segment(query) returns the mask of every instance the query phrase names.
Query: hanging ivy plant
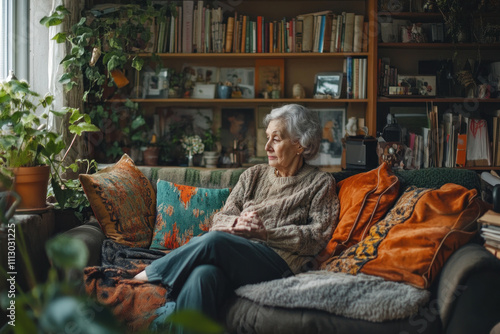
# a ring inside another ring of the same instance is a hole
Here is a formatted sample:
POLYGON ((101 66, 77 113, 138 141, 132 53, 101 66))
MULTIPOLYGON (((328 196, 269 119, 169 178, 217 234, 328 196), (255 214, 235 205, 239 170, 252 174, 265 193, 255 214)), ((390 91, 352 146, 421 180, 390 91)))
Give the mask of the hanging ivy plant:
MULTIPOLYGON (((106 80, 110 87, 117 83, 111 74, 113 70, 118 69, 123 70, 128 64, 139 72, 144 64, 144 59, 140 57, 138 53, 150 52, 154 54, 153 49, 155 37, 154 32, 155 24, 162 22, 170 12, 175 14, 176 8, 171 4, 158 8, 150 4, 144 7, 137 5, 119 5, 110 13, 104 14, 94 11, 87 11, 80 21, 71 27, 69 31, 56 34, 52 39, 59 43, 69 42, 71 49, 61 62, 64 68, 64 73, 59 80, 69 91, 83 79, 84 88, 83 101, 98 101, 102 99, 106 80)), ((52 14, 41 19, 40 23, 48 27, 59 25, 65 21, 70 13, 64 6, 58 6, 52 14)))

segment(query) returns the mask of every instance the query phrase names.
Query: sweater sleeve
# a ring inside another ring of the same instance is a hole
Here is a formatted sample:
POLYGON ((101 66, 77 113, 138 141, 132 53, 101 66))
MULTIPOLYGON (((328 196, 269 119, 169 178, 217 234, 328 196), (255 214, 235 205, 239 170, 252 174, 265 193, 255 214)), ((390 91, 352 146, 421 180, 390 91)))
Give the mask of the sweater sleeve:
POLYGON ((334 229, 338 221, 339 211, 339 201, 336 192, 335 181, 332 176, 328 176, 328 180, 324 182, 319 182, 318 187, 312 188, 311 194, 312 198, 308 215, 308 223, 303 225, 289 225, 268 229, 268 238, 267 243, 269 246, 303 256, 315 256, 324 248, 330 239, 334 229))
POLYGON ((232 226, 234 222, 240 215, 243 209, 243 203, 247 187, 249 177, 246 170, 241 176, 234 188, 229 195, 223 208, 213 216, 212 221, 213 223, 211 229, 218 227, 232 226))

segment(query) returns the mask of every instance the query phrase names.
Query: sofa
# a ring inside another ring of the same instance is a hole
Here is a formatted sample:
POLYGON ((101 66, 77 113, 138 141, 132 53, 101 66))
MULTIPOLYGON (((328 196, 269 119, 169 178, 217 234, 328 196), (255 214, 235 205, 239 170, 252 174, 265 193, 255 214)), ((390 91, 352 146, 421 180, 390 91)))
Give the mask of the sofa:
MULTIPOLYGON (((229 333, 434 333, 488 333, 500 320, 500 261, 484 248, 477 232, 477 223, 473 220, 472 230, 466 240, 460 244, 454 243, 443 260, 442 266, 433 272, 432 277, 423 290, 428 291, 429 295, 424 304, 420 304, 410 315, 404 318, 378 321, 370 321, 359 317, 333 313, 312 307, 292 307, 271 305, 237 295, 226 303, 224 310, 224 326, 229 333)), ((167 181, 177 185, 185 185, 207 189, 233 188, 244 169, 205 170, 189 168, 155 167, 136 167, 148 181, 156 193, 158 180, 167 181)), ((397 178, 398 186, 395 201, 410 187, 437 189, 447 184, 458 184, 469 190, 480 191, 480 178, 474 171, 446 168, 431 168, 420 170, 395 170, 392 177, 397 178)), ((67 236, 81 240, 86 244, 89 252, 88 265, 90 269, 102 266, 102 248, 111 235, 109 231, 105 233, 95 218, 66 232, 67 236)), ((366 172, 349 170, 331 173, 339 183, 366 172)), ((342 250, 343 254, 350 249, 346 246, 342 250)), ((318 272, 326 267, 313 269, 318 272)))

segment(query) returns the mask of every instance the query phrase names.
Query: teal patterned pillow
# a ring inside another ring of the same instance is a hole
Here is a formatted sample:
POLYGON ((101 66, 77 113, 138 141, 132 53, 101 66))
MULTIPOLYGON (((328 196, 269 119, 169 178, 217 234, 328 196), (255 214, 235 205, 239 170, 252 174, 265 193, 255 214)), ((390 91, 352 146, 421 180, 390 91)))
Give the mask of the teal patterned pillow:
POLYGON ((208 231, 210 227, 211 223, 210 217, 224 206, 226 200, 230 192, 229 188, 217 189, 201 188, 190 186, 176 184, 168 181, 158 180, 157 185, 157 214, 151 249, 174 249, 188 242, 192 237, 200 235, 208 231))

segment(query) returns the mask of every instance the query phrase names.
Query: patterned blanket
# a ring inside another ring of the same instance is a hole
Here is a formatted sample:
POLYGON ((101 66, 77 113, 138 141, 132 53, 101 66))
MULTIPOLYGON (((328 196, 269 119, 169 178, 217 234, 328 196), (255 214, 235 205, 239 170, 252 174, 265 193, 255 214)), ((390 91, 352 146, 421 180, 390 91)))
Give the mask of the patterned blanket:
POLYGON ((102 260, 103 266, 86 268, 84 272, 85 289, 88 295, 94 298, 103 305, 109 307, 118 320, 126 324, 130 331, 139 331, 147 329, 152 321, 157 317, 156 310, 168 301, 167 295, 168 291, 165 287, 159 284, 153 284, 132 280, 132 278, 154 260, 163 256, 165 252, 139 248, 132 248, 120 245, 110 240, 105 240, 102 247, 102 260))

